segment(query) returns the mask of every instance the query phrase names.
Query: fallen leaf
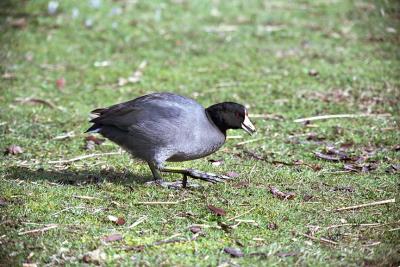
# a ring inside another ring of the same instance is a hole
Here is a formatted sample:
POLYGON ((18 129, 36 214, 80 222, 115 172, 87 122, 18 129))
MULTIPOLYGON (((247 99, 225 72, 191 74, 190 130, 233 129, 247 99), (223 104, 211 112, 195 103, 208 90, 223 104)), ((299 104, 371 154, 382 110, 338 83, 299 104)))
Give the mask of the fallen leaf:
POLYGON ((339 150, 333 147, 326 147, 324 152, 314 152, 314 155, 319 158, 322 159, 330 161, 340 161, 355 160, 348 155, 348 154, 341 150, 339 150))
POLYGON ((3 152, 7 155, 15 155, 23 153, 23 149, 20 146, 16 145, 13 144, 6 148, 5 152, 3 152))
POLYGON ((233 178, 239 177, 239 174, 233 171, 230 171, 226 173, 227 176, 233 178))
POLYGON ((92 263, 98 265, 102 264, 102 262, 106 260, 106 254, 100 249, 96 249, 96 250, 86 253, 82 258, 83 262, 88 263, 92 263))
POLYGON ((391 173, 395 173, 400 172, 400 164, 392 164, 387 171, 387 172, 391 173))
POLYGON ((13 18, 9 20, 9 25, 15 28, 23 28, 27 26, 27 19, 23 17, 21 18, 13 18))
POLYGON ((85 140, 88 141, 93 141, 96 145, 100 145, 105 142, 105 139, 96 137, 96 136, 93 135, 89 135, 85 137, 85 140))
POLYGON ((94 150, 96 145, 101 145, 104 141, 105 143, 105 139, 99 138, 93 135, 90 135, 85 137, 85 142, 86 140, 85 147, 83 147, 87 150, 94 150))
POLYGON ((0 206, 7 206, 8 204, 8 203, 4 198, 0 198, 0 206))
POLYGON ((124 218, 120 217, 118 217, 117 221, 115 223, 118 225, 124 225, 126 222, 124 218))
POLYGON ((126 223, 125 219, 121 217, 117 217, 112 215, 108 215, 107 218, 108 220, 113 222, 118 225, 124 225, 126 223))
POLYGON ((208 207, 207 205, 208 209, 216 215, 219 216, 224 216, 226 215, 226 211, 220 208, 218 208, 212 205, 208 205, 208 207))
POLYGON ((309 76, 318 76, 319 74, 319 72, 318 71, 314 69, 310 69, 308 72, 309 76))
POLYGON ((303 201, 307 202, 308 201, 309 201, 313 198, 315 197, 313 195, 305 194, 303 197, 303 201))
POLYGON ((56 80, 56 86, 58 90, 62 91, 65 86, 66 82, 65 78, 63 77, 62 77, 56 80))
POLYGON ((224 161, 225 160, 219 159, 220 160, 211 159, 207 160, 210 162, 211 162, 212 165, 217 167, 218 166, 222 165, 224 161))
POLYGON ((104 237, 101 239, 105 242, 113 242, 118 241, 123 239, 122 235, 118 233, 114 233, 116 234, 112 234, 104 237))
POLYGON ((394 146, 393 149, 395 151, 400 151, 400 144, 398 144, 394 146))
POLYGON ((239 249, 238 248, 226 247, 225 249, 224 247, 224 252, 232 256, 233 257, 243 257, 244 255, 244 253, 239 249))
POLYGON ((201 228, 198 226, 192 226, 188 229, 194 234, 201 232, 201 228))
POLYGON ((275 187, 270 185, 268 187, 271 193, 276 197, 283 200, 291 200, 295 198, 296 194, 293 192, 286 193, 282 192, 275 187))
POLYGON ((378 165, 373 163, 362 163, 358 164, 345 164, 344 167, 345 170, 356 172, 365 172, 363 173, 369 172, 373 170, 377 169, 378 165))
POLYGON ((270 223, 269 223, 267 227, 268 227, 269 230, 274 230, 278 229, 278 225, 274 222, 270 223))

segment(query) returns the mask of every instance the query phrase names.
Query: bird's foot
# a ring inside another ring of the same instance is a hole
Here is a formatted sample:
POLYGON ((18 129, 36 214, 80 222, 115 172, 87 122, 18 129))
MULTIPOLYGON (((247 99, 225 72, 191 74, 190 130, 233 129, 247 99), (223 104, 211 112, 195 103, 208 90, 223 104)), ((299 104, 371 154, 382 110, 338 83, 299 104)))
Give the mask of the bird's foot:
POLYGON ((196 188, 200 187, 200 185, 193 183, 189 183, 187 182, 185 183, 181 181, 169 182, 162 180, 156 180, 148 182, 147 181, 146 185, 152 185, 161 186, 165 188, 173 189, 190 188, 196 188))
POLYGON ((219 175, 212 173, 203 172, 196 170, 192 169, 188 169, 186 170, 187 172, 183 175, 186 175, 195 179, 199 179, 205 181, 213 183, 222 182, 223 182, 232 178, 229 177, 224 175, 219 175))

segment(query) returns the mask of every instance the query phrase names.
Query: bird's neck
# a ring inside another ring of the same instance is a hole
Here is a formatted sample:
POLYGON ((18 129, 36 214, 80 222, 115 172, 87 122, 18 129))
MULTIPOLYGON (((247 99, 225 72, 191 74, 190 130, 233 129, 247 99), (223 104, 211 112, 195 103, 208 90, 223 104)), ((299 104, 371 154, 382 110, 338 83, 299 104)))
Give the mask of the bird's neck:
POLYGON ((221 115, 219 111, 213 106, 210 107, 206 109, 206 114, 209 119, 213 122, 222 133, 226 136, 226 132, 228 129, 228 128, 221 115))

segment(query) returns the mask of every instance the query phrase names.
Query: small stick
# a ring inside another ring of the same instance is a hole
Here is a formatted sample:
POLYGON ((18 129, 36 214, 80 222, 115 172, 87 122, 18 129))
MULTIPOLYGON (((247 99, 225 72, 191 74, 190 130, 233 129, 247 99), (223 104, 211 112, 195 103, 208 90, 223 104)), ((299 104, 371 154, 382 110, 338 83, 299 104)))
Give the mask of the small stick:
POLYGON ((227 139, 240 139, 244 137, 240 135, 234 135, 232 136, 227 136, 227 139))
POLYGON ((137 202, 132 204, 135 205, 173 205, 178 204, 184 201, 168 201, 164 202, 160 201, 154 201, 152 202, 137 202))
POLYGON ((400 230, 400 227, 396 227, 398 228, 395 228, 388 230, 389 232, 396 231, 400 230))
POLYGON ((271 114, 249 114, 249 117, 255 119, 265 119, 278 120, 282 120, 285 118, 281 115, 271 114))
POLYGON ((128 229, 131 229, 135 227, 146 220, 147 218, 147 216, 143 216, 138 219, 138 220, 128 227, 128 229))
POLYGON ((249 213, 255 209, 257 207, 254 207, 249 210, 243 213, 233 217, 227 220, 227 221, 231 221, 236 219, 240 217, 249 213))
POLYGON ((351 118, 370 117, 388 117, 392 116, 392 115, 388 113, 385 113, 381 114, 340 114, 328 115, 324 115, 312 117, 302 118, 294 120, 294 122, 301 122, 310 121, 321 120, 339 118, 351 118))
POLYGON ((331 225, 326 227, 326 230, 348 226, 352 226, 369 227, 379 226, 382 224, 380 223, 372 223, 362 224, 348 223, 344 223, 346 224, 331 225))
POLYGON ((242 145, 255 142, 267 139, 267 137, 261 137, 263 138, 259 138, 245 141, 237 143, 236 146, 242 146, 242 145))
POLYGON ((122 153, 118 152, 109 152, 107 153, 99 153, 84 155, 73 158, 66 160, 49 161, 48 163, 51 164, 57 164, 61 163, 62 164, 69 163, 85 159, 93 157, 105 156, 112 155, 119 155, 122 153))
POLYGON ((89 196, 84 196, 74 195, 73 197, 78 199, 91 200, 100 200, 100 198, 89 196))
POLYGON ((79 207, 69 207, 61 210, 50 215, 53 216, 57 215, 65 211, 75 209, 83 209, 86 207, 81 207, 77 206, 79 207))
POLYGON ((324 238, 318 238, 305 234, 301 234, 304 236, 314 241, 318 241, 323 243, 327 243, 333 245, 337 245, 338 243, 334 241, 324 238))
POLYGON ((51 229, 57 228, 59 226, 56 224, 52 224, 50 225, 49 225, 43 228, 35 229, 31 230, 18 233, 18 235, 30 234, 34 233, 43 232, 47 231, 51 229))
POLYGON ((363 204, 352 206, 339 208, 335 209, 335 211, 339 211, 350 210, 358 209, 360 208, 372 206, 386 204, 391 203, 395 203, 395 198, 391 199, 385 200, 374 202, 363 204))

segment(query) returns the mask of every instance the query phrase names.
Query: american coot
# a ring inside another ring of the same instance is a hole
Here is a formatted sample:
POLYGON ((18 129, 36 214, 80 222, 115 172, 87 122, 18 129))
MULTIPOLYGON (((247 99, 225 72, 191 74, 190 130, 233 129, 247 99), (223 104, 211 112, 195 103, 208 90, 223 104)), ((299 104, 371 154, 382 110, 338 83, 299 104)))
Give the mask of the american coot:
POLYGON ((167 185, 162 180, 160 172, 170 172, 183 174, 184 178, 182 184, 185 188, 187 181, 187 176, 214 183, 230 179, 226 176, 200 172, 192 169, 164 168, 164 161, 186 161, 204 157, 218 150, 224 143, 226 139, 226 130, 231 129, 237 129, 241 128, 251 135, 256 130, 249 119, 246 108, 242 105, 231 102, 219 103, 211 106, 206 109, 194 100, 180 95, 169 93, 153 93, 122 103, 105 108, 94 109, 91 113, 94 118, 90 121, 94 124, 86 132, 99 133, 119 145, 134 156, 147 162, 151 170, 156 183, 167 185))

